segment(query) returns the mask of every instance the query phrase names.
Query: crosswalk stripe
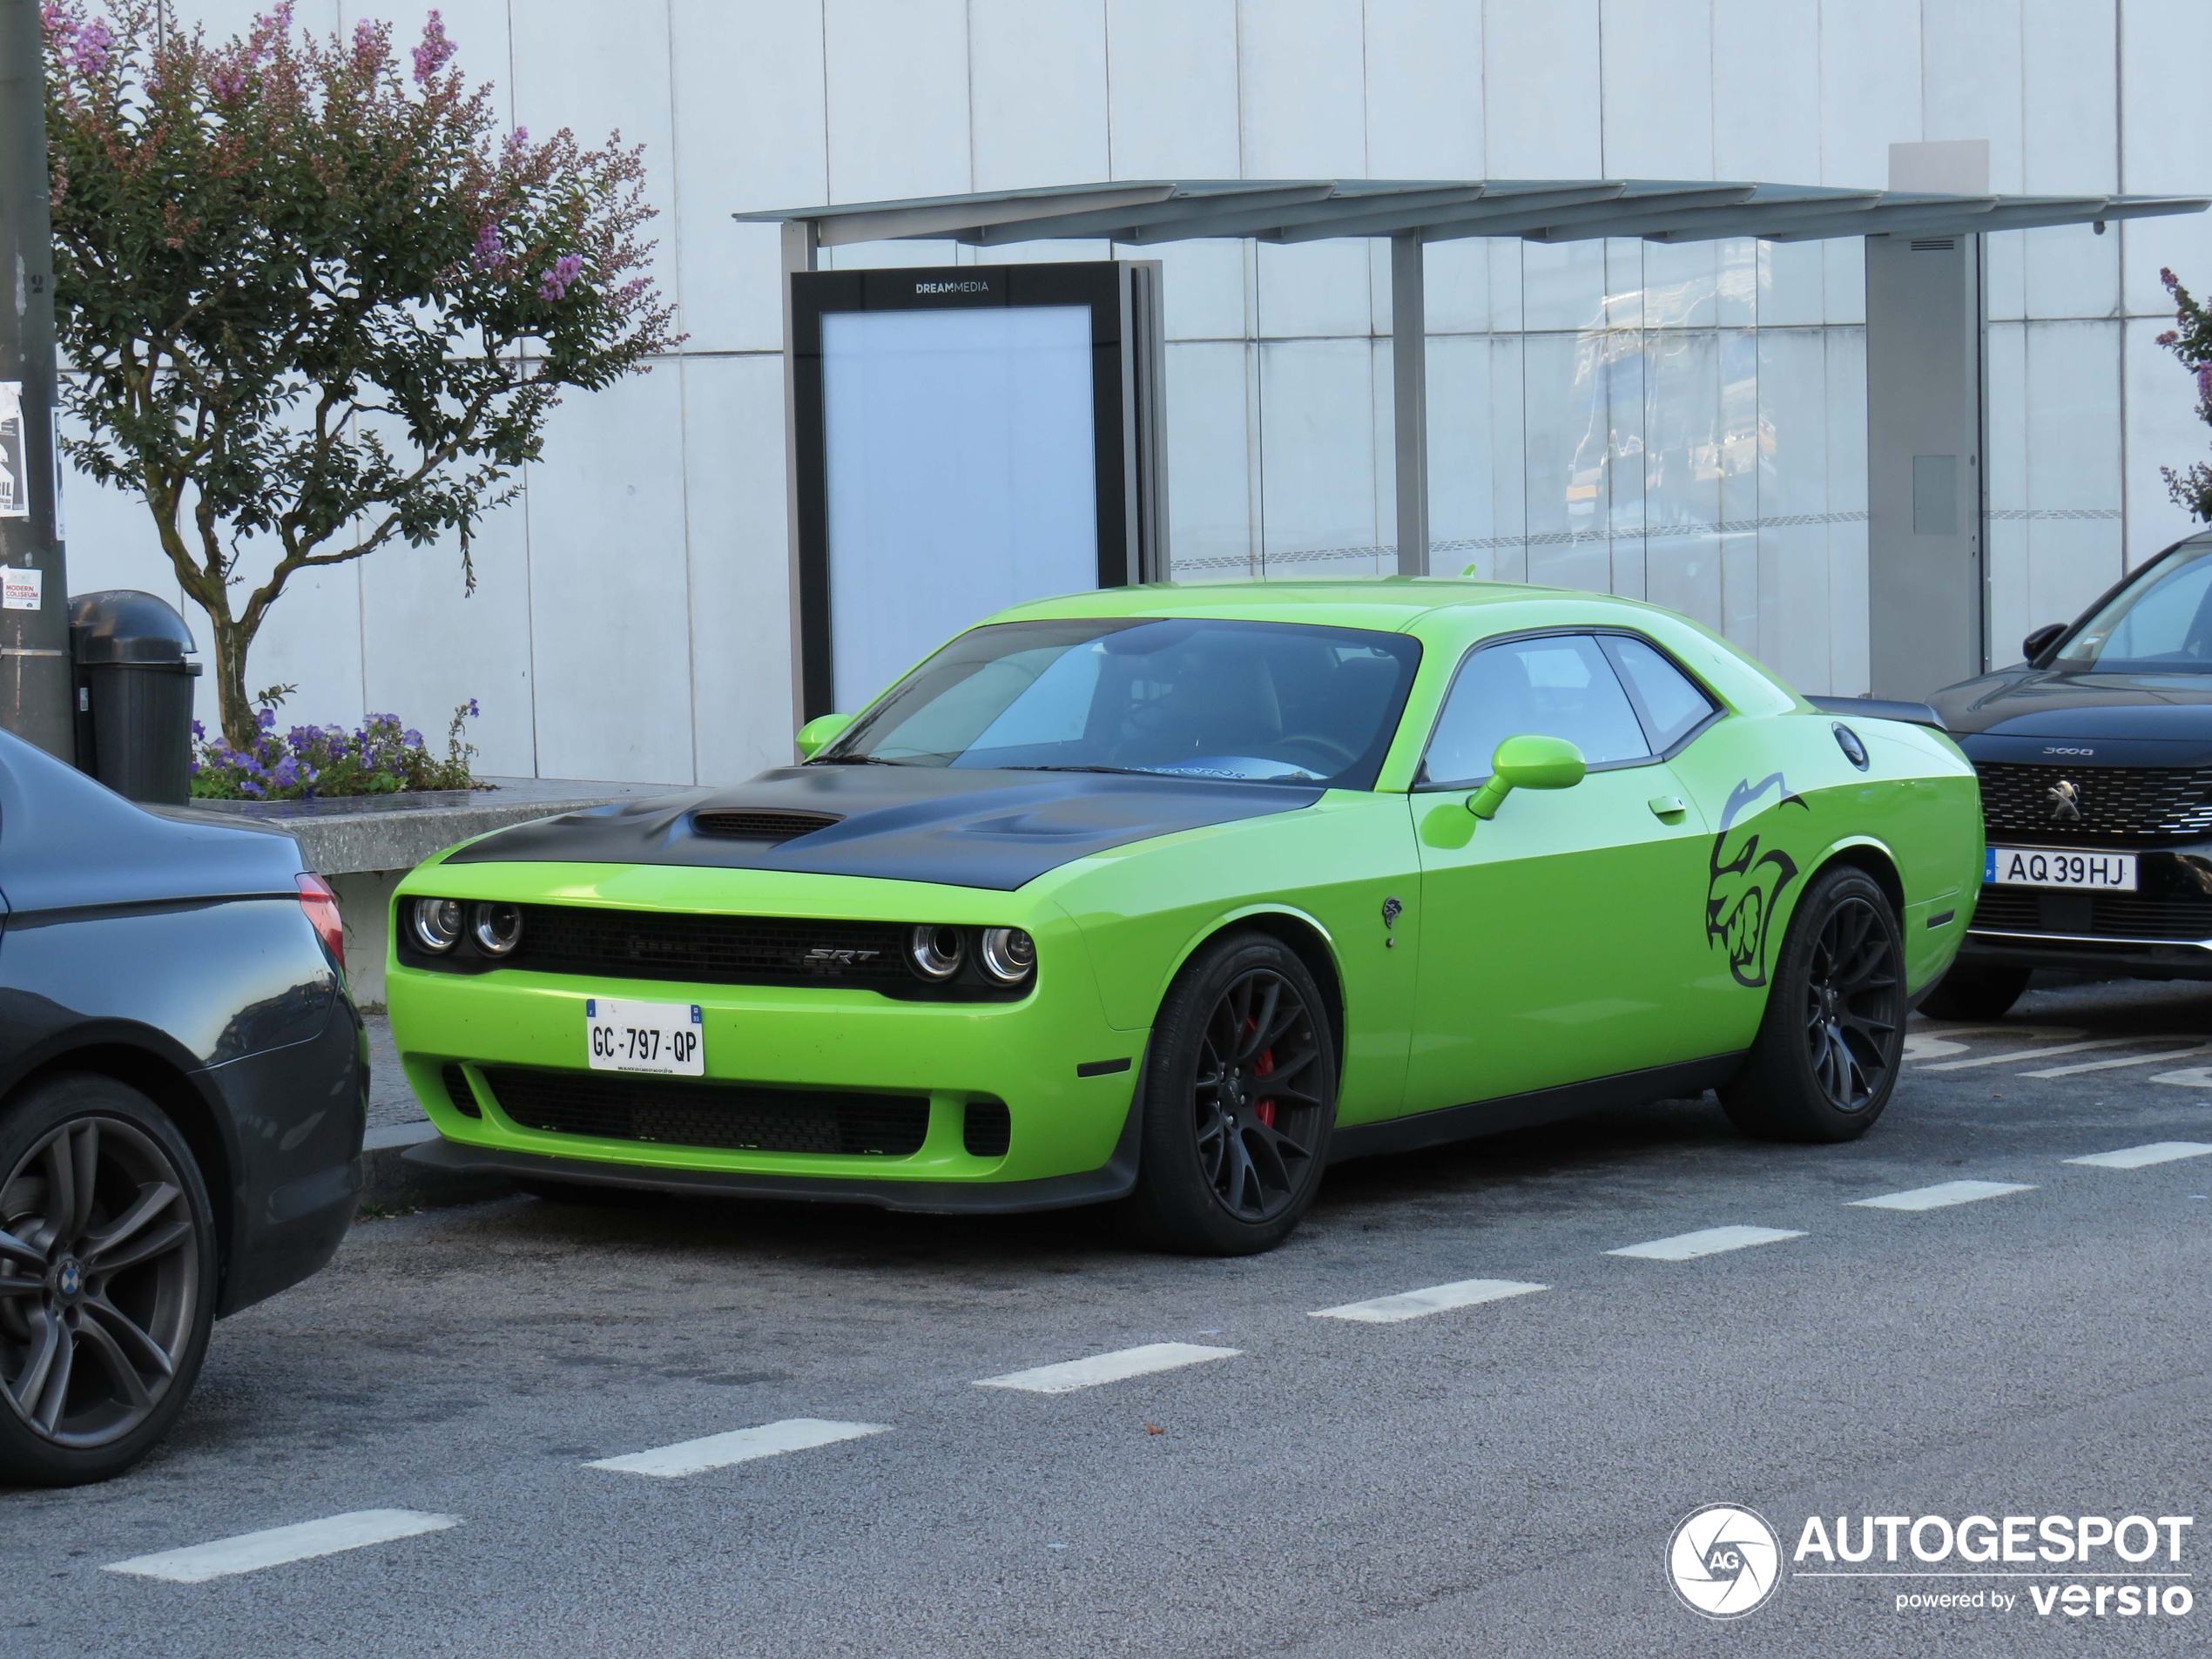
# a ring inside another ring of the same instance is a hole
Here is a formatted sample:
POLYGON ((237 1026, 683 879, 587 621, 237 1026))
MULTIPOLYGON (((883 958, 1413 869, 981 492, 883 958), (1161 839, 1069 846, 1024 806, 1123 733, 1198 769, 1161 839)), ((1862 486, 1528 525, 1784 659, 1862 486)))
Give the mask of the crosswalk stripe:
POLYGON ((1237 1356, 1240 1350, 1173 1342, 1148 1345, 977 1380, 976 1386, 1042 1393, 1062 1393, 1138 1376, 1237 1356))
POLYGON ((1478 1278, 1453 1282, 1317 1311, 1309 1316, 1366 1323, 1395 1323, 1450 1310, 1543 1291, 1548 1286, 1501 1279, 1478 1278))
POLYGON ((585 1467, 665 1478, 675 1478, 887 1432, 889 1426, 798 1418, 722 1433, 633 1453, 589 1461, 585 1467))
POLYGON ((1921 1211, 2034 1190, 2032 1185, 1962 1179, 1850 1202, 1855 1207, 1865 1207, 1903 1211, 1921 1211))
POLYGON ((2062 1160, 2070 1164, 2121 1170, 2132 1170, 2165 1163, 2212 1155, 2212 1144, 2188 1142, 2161 1142, 2062 1160))
POLYGON ((186 1583, 196 1583, 452 1527, 462 1523, 460 1516, 394 1509, 375 1509, 345 1514, 315 1521, 245 1534, 212 1542, 135 1557, 106 1565, 105 1571, 186 1583))
POLYGON ((2199 1042, 2188 1048, 2021 1072, 2019 1076, 2038 1078, 2059 1078, 2101 1070, 2128 1068, 2186 1057, 2201 1053, 2207 1045, 2199 1042))
POLYGON ((1676 1262, 1756 1245, 1805 1237, 1802 1231, 1742 1225, 1716 1227, 1608 1251, 1608 1255, 1676 1262))

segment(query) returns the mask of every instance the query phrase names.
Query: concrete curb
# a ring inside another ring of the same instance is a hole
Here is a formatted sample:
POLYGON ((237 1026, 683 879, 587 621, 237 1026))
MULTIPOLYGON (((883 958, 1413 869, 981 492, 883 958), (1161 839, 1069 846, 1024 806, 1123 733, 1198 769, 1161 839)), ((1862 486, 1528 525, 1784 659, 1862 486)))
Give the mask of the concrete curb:
POLYGON ((486 1174, 441 1170, 406 1161, 403 1155, 409 1147, 438 1138, 435 1129, 426 1122, 369 1130, 364 1140, 357 1208, 391 1211, 448 1207, 475 1203, 509 1195, 516 1189, 505 1178, 486 1174))

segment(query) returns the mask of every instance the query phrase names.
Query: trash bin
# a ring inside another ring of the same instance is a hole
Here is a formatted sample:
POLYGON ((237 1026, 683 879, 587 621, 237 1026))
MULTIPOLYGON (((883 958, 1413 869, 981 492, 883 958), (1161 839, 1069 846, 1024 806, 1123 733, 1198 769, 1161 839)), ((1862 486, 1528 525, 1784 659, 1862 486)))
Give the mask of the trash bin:
POLYGON ((130 799, 176 804, 189 797, 193 686, 202 664, 185 660, 198 650, 188 626, 176 610, 154 594, 119 589, 75 596, 70 602, 71 642, 74 671, 77 765, 130 799))

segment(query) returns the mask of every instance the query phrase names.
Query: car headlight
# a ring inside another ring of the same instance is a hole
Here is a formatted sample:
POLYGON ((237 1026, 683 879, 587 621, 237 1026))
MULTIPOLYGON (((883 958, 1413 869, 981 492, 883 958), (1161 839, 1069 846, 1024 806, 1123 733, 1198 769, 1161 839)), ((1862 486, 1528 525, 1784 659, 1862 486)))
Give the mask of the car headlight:
POLYGON ((1035 966, 1035 950, 1033 938, 1022 929, 1008 927, 988 927, 981 932, 979 957, 988 976, 1003 985, 1017 985, 1032 975, 1035 966))
POLYGON ((475 907, 472 932, 476 944, 488 956, 501 957, 511 954, 519 943, 523 930, 523 914, 516 905, 503 903, 482 903, 475 907))
POLYGON ((415 943, 427 952, 442 954, 450 951, 460 938, 462 924, 462 906, 451 899, 415 899, 410 901, 407 924, 415 943))
POLYGON ((964 958, 964 942, 959 929, 948 926, 922 925, 913 928, 908 948, 909 959, 917 972, 927 980, 941 981, 952 978, 959 970, 964 958))

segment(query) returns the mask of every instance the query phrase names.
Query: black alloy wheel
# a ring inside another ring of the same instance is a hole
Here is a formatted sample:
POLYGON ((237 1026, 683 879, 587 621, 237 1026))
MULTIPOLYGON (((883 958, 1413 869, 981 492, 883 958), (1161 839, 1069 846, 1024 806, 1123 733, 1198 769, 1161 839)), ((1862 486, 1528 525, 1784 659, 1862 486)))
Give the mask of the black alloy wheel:
POLYGON ((37 1089, 0 1131, 4 1184, 0 1184, 0 1476, 66 1485, 117 1474, 148 1451, 184 1403, 203 1357, 212 1315, 214 1241, 206 1193, 180 1136, 150 1100, 105 1077, 65 1077, 37 1089))
POLYGON ((1741 1070, 1720 1090, 1723 1104, 1739 1130, 1763 1138, 1799 1142, 1839 1142, 1860 1136, 1879 1117, 1894 1088, 1902 1056, 1906 1003, 1900 925, 1887 893, 1864 870, 1832 866, 1804 892, 1778 954, 1759 1032, 1741 1070))
POLYGON ((1887 901, 1853 894, 1840 900, 1822 921, 1806 981, 1806 1042, 1812 1070, 1830 1104, 1843 1112, 1859 1112, 1885 1096, 1892 1078, 1894 1036, 1902 1021, 1901 972, 1891 928, 1885 926, 1887 901))
POLYGON ((1211 1254, 1242 1254, 1271 1248, 1293 1230, 1318 1188, 1334 1121, 1337 1049, 1321 993, 1298 954, 1270 934, 1231 934, 1199 952, 1179 976, 1157 1022, 1145 1072, 1144 1132, 1138 1187, 1128 1207, 1130 1218, 1146 1241, 1168 1248, 1211 1254))

